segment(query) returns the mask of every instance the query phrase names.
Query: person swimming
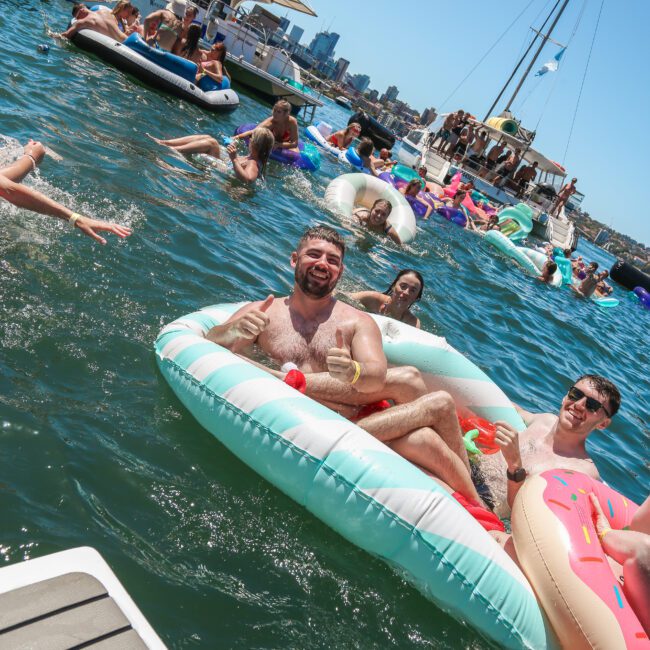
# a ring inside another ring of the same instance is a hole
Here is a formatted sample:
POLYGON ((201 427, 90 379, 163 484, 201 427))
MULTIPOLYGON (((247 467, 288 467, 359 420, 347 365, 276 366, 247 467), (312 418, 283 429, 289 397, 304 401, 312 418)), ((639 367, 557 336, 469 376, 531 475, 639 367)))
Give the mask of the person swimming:
MULTIPOLYGON (((247 156, 238 156, 236 140, 231 141, 226 150, 232 162, 233 170, 237 178, 245 182, 251 183, 255 181, 260 174, 264 174, 267 161, 275 143, 275 138, 269 129, 262 127, 258 127, 251 132, 247 156)), ((219 144, 212 136, 200 134, 165 140, 156 138, 147 134, 152 139, 159 144, 173 149, 185 155, 200 153, 207 154, 221 161, 221 149, 219 144)))
MULTIPOLYGON (((275 140, 275 149, 288 149, 292 151, 298 152, 298 124, 296 118, 291 115, 291 104, 286 100, 280 99, 273 105, 272 116, 262 121, 256 128, 266 128, 270 130, 274 136, 275 140)), ((253 129, 234 136, 233 140, 245 139, 251 136, 253 129)))
POLYGON ((552 280, 554 275, 557 270, 557 263, 549 259, 544 264, 542 268, 541 274, 537 278, 537 279, 547 284, 549 284, 552 280))
POLYGON ((344 129, 338 131, 330 135, 327 141, 339 149, 344 150, 351 146, 353 141, 360 136, 362 128, 357 122, 352 122, 344 129))
POLYGON ((381 293, 377 291, 365 291, 349 294, 351 298, 359 302, 369 311, 373 313, 384 315, 417 328, 421 326, 420 321, 411 311, 412 306, 421 299, 424 288, 424 281, 422 276, 419 272, 412 269, 402 269, 385 292, 381 293))
POLYGON ((418 179, 412 179, 406 186, 399 189, 400 193, 404 195, 410 203, 416 201, 420 203, 426 207, 425 214, 423 215, 423 219, 428 219, 433 211, 433 207, 417 195, 422 191, 422 182, 418 179))
POLYGON ((396 244, 401 245, 401 240, 395 229, 392 225, 386 222, 392 210, 392 205, 387 199, 377 199, 370 209, 362 207, 355 209, 352 214, 367 228, 376 232, 381 232, 389 236, 396 244))

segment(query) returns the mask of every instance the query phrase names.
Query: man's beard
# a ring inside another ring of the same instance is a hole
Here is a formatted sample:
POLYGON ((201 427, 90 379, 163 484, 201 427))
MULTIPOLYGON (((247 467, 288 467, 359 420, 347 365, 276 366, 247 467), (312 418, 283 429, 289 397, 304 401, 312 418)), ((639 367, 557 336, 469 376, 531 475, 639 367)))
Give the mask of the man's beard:
POLYGON ((297 265, 295 269, 294 277, 297 285, 298 285, 305 295, 315 298, 322 298, 333 292, 338 280, 330 281, 329 283, 317 285, 311 277, 297 265))

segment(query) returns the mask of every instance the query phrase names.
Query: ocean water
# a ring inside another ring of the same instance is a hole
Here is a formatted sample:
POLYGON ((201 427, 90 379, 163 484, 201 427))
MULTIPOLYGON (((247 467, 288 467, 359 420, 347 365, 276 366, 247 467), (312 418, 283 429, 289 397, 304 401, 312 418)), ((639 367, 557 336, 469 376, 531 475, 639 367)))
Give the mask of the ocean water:
MULTIPOLYGON (((346 170, 325 158, 320 173, 307 174, 271 163, 266 180, 248 189, 202 159, 186 160, 153 143, 144 133, 167 137, 199 132, 230 133, 239 124, 262 119, 270 109, 242 91, 239 110, 219 117, 143 86, 70 45, 60 45, 46 37, 45 26, 63 29, 71 6, 62 0, 4 0, 0 6, 0 29, 11 36, 0 41, 5 70, 0 80, 0 133, 24 141, 31 136, 45 141, 63 160, 48 159, 27 183, 84 213, 132 225, 135 235, 100 248, 62 223, 0 203, 0 563, 11 563, 79 545, 92 545, 102 553, 165 642, 172 648, 250 647, 481 648, 487 644, 476 632, 443 614, 380 561, 353 547, 245 466, 193 420, 158 374, 151 346, 162 324, 206 304, 285 294, 293 282, 288 258, 303 228, 320 221, 341 228, 350 246, 340 290, 387 287, 399 268, 414 267, 424 274, 427 288, 418 310, 424 328, 444 337, 492 376, 511 398, 530 410, 556 409, 567 386, 585 371, 606 374, 622 388, 623 408, 608 430, 595 432, 588 443, 605 480, 636 501, 648 494, 649 314, 617 287, 620 307, 605 311, 564 291, 539 285, 477 238, 440 219, 425 225, 412 245, 401 251, 380 239, 344 226, 326 210, 321 197, 329 180, 346 170), (52 46, 47 56, 36 51, 42 41, 52 46)), ((346 123, 349 113, 330 102, 316 116, 337 126, 346 123)), ((609 267, 614 259, 584 242, 579 252, 609 267)), ((3 154, 16 146, 10 139, 3 154)))

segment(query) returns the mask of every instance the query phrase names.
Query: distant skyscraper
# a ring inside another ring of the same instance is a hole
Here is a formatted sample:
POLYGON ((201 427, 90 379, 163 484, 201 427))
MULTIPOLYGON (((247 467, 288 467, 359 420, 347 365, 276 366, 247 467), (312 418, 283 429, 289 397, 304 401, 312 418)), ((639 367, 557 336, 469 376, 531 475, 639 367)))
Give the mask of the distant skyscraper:
POLYGON ((290 40, 298 44, 304 33, 304 29, 296 25, 291 28, 289 35, 289 40, 290 40))
POLYGON ((281 19, 280 17, 279 31, 285 33, 289 26, 290 22, 288 18, 284 17, 282 17, 281 19))
POLYGON ((337 33, 319 32, 313 39, 309 47, 310 52, 315 59, 323 61, 333 56, 335 47, 340 37, 337 33))
POLYGON ((336 83, 340 83, 344 78, 348 68, 350 62, 343 58, 339 58, 336 63, 335 70, 334 69, 333 79, 336 83))
POLYGON ((610 234, 608 230, 604 229, 600 229, 594 241, 595 244, 601 246, 607 242, 610 238, 610 234))
POLYGON ((437 112, 435 108, 431 107, 432 108, 426 108, 421 114, 420 119, 420 123, 425 126, 429 124, 437 118, 437 112))
POLYGON ((384 102, 394 101, 398 98, 399 91, 396 86, 391 85, 387 89, 383 95, 382 94, 381 101, 384 102))
POLYGON ((359 92, 362 93, 367 89, 370 83, 370 79, 368 75, 362 74, 356 74, 352 76, 351 81, 352 86, 359 92))
POLYGON ((371 89, 373 90, 369 90, 367 96, 369 101, 374 102, 376 102, 379 96, 379 92, 375 89, 371 89))

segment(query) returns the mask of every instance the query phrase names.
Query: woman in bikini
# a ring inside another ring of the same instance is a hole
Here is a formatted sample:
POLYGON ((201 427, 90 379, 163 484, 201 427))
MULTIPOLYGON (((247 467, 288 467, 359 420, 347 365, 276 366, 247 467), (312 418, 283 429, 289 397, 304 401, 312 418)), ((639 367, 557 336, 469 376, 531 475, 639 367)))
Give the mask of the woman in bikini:
POLYGON ((410 269, 402 269, 397 275, 394 281, 384 293, 376 291, 363 291, 350 294, 351 298, 359 302, 370 312, 387 316, 420 329, 420 321, 410 310, 414 303, 420 300, 424 289, 424 281, 422 275, 417 271, 410 269))
MULTIPOLYGON (((255 181, 259 175, 264 173, 266 164, 275 142, 275 138, 268 128, 258 127, 251 132, 247 156, 238 156, 236 142, 231 142, 227 148, 227 152, 232 162, 233 170, 238 179, 248 183, 255 181)), ((171 148, 185 155, 199 153, 207 154, 221 160, 219 144, 212 136, 200 134, 165 140, 150 137, 157 143, 171 148)))
MULTIPOLYGON (((272 116, 266 119, 257 126, 257 128, 267 128, 272 132, 275 138, 275 149, 287 149, 298 152, 298 124, 296 119, 291 114, 291 104, 285 100, 278 100, 273 107, 272 116)), ((251 130, 234 136, 232 140, 244 139, 249 138, 253 131, 251 130)))
POLYGON ((196 83, 204 90, 211 90, 220 89, 224 75, 230 80, 230 76, 225 68, 224 63, 226 58, 227 50, 224 44, 220 42, 214 44, 209 51, 201 51, 201 59, 197 62, 198 68, 198 72, 196 78, 196 83))
POLYGON ((422 182, 418 179, 412 179, 406 186, 399 189, 399 192, 403 194, 407 199, 410 202, 416 201, 422 204, 426 207, 426 211, 422 219, 428 219, 433 211, 433 207, 421 198, 418 195, 422 189, 422 182))
POLYGON ((362 225, 373 231, 385 234, 391 238, 396 244, 401 245, 401 240, 392 225, 388 224, 387 220, 392 210, 392 204, 387 200, 378 198, 370 209, 361 207, 354 210, 352 214, 357 218, 362 225))
POLYGON ((353 122, 348 125, 346 129, 337 131, 330 136, 327 141, 339 149, 343 150, 348 149, 356 138, 360 137, 361 131, 361 127, 357 122, 353 122))
MULTIPOLYGON (((187 36, 179 53, 180 56, 195 63, 200 70, 203 53, 199 46, 199 43, 201 35, 201 26, 194 24, 189 27, 187 32, 187 36)), ((196 81, 198 84, 198 79, 196 81)))

